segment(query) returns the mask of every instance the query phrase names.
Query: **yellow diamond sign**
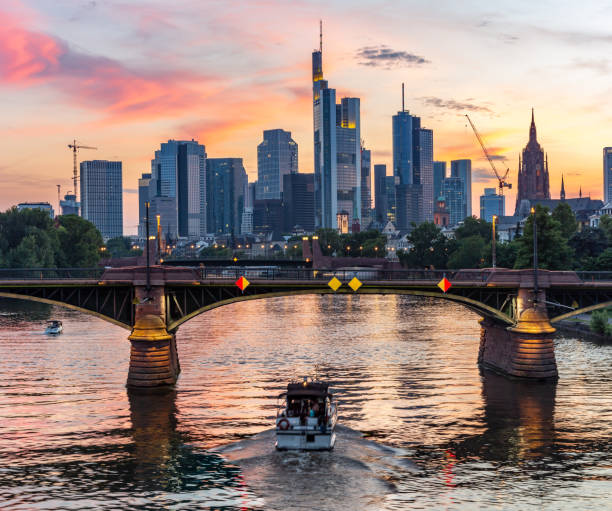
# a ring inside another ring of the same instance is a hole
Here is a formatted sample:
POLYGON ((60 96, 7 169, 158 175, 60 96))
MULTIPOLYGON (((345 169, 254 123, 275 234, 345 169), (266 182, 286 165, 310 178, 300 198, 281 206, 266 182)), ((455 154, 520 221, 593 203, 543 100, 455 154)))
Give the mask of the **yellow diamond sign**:
POLYGON ((334 291, 337 291, 341 286, 342 284, 340 280, 335 277, 334 277, 328 282, 328 286, 334 291))
POLYGON ((353 278, 348 284, 351 289, 356 292, 362 285, 362 282, 355 277, 353 277, 353 278))

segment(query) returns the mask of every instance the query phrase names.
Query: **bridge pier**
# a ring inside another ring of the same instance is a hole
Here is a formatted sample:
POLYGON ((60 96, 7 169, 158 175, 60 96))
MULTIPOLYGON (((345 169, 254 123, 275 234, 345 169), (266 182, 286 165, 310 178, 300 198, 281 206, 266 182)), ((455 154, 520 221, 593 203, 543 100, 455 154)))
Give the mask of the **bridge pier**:
POLYGON ((481 320, 481 332, 478 364, 508 376, 516 378, 542 380, 556 380, 558 376, 556 361, 554 352, 553 335, 555 328, 551 326, 544 303, 543 292, 538 298, 540 302, 534 305, 529 298, 529 294, 533 295, 532 290, 520 289, 517 304, 518 321, 515 326, 507 328, 487 319, 481 320))
POLYGON ((144 286, 135 286, 136 297, 141 303, 136 306, 135 323, 131 335, 127 338, 131 341, 130 361, 127 382, 127 388, 149 388, 172 387, 176 382, 180 369, 176 344, 176 336, 167 331, 165 321, 165 295, 163 286, 153 286, 148 294, 144 286))

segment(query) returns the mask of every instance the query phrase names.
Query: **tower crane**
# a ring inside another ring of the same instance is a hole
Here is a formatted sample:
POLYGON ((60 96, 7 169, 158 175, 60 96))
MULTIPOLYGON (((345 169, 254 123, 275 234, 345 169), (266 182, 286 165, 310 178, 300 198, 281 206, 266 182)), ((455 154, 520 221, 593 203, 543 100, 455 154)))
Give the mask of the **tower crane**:
POLYGON ((73 152, 73 182, 75 198, 78 196, 77 189, 78 174, 77 171, 77 153, 78 149, 97 149, 97 147, 93 147, 82 145, 78 145, 76 140, 73 140, 73 144, 68 144, 68 146, 73 152))
POLYGON ((493 161, 488 152, 475 126, 467 114, 464 116, 466 116, 488 161, 498 181, 499 195, 503 197, 503 191, 504 187, 510 189, 512 188, 512 184, 506 181, 510 169, 508 167, 502 177, 496 168, 493 161))

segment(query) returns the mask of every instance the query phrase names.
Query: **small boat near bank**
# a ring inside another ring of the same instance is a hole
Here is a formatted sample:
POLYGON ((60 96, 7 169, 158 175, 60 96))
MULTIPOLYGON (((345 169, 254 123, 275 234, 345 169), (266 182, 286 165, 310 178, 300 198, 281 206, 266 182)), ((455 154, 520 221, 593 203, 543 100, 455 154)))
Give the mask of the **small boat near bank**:
POLYGON ((56 335, 62 333, 63 329, 63 326, 61 321, 57 320, 50 320, 52 321, 48 321, 48 324, 45 330, 45 334, 56 335))
POLYGON ((276 449, 281 450, 332 450, 336 439, 335 428, 337 421, 337 408, 328 384, 323 382, 305 380, 300 383, 288 383, 287 391, 279 396, 282 402, 277 411, 276 426, 276 449))

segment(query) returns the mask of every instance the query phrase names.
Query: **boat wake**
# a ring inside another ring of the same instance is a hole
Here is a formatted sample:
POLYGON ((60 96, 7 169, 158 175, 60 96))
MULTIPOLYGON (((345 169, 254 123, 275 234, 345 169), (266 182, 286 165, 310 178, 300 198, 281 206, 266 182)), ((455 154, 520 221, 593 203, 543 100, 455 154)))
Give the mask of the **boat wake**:
POLYGON ((216 452, 240 468, 246 484, 251 492, 261 498, 261 508, 266 510, 311 509, 335 511, 348 509, 359 510, 382 509, 385 499, 396 492, 394 481, 418 473, 420 468, 406 458, 406 452, 381 445, 363 438, 361 433, 346 427, 336 426, 337 442, 334 451, 275 451, 275 430, 267 430, 248 439, 218 448, 216 452))

